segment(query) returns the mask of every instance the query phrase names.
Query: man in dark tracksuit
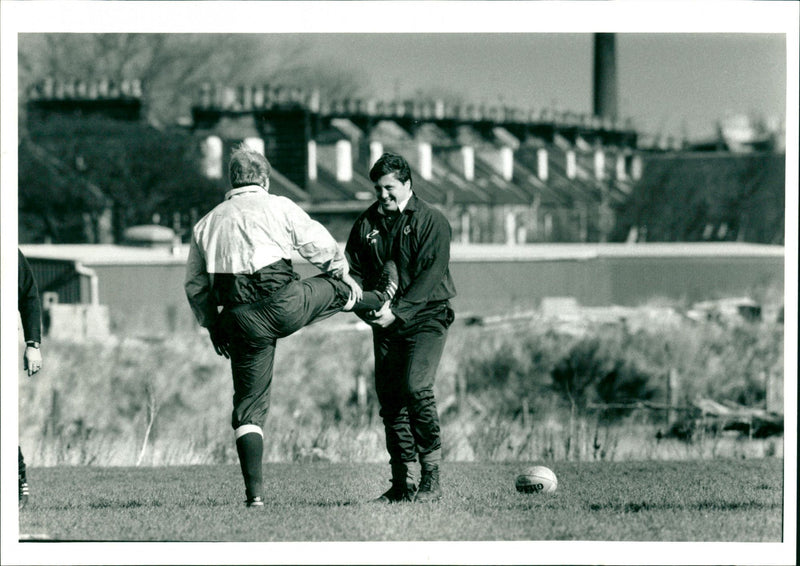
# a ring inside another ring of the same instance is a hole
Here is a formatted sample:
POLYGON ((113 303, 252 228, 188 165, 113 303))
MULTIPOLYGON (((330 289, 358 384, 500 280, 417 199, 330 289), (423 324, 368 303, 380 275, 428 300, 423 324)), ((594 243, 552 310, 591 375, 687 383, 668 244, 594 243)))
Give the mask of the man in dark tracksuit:
POLYGON ((230 358, 234 385, 232 421, 244 481, 248 507, 263 507, 262 457, 263 453, 263 426, 268 412, 276 342, 305 326, 344 310, 378 309, 393 296, 397 286, 397 277, 393 267, 383 272, 372 291, 364 293, 349 273, 348 265, 336 241, 325 228, 289 199, 268 193, 270 164, 262 154, 242 146, 232 151, 229 172, 232 187, 225 199, 194 226, 186 270, 185 291, 191 307, 200 325, 208 329, 216 352, 230 358), (290 256, 294 250, 322 271, 322 275, 302 280, 293 270, 290 256))
POLYGON ((439 473, 441 446, 439 420, 433 390, 435 375, 454 314, 449 301, 456 293, 449 269, 451 227, 443 214, 413 194, 410 167, 402 156, 386 153, 370 169, 370 178, 374 183, 377 201, 360 215, 352 229, 346 247, 346 254, 352 275, 368 288, 379 276, 385 262, 394 260, 399 274, 399 288, 393 300, 371 316, 360 314, 373 328, 376 391, 380 405, 392 473, 392 487, 376 501, 388 503, 407 501, 437 501, 441 496, 439 473), (422 470, 418 486, 411 464, 418 459, 422 470))
MULTIPOLYGON (((18 309, 21 319, 26 347, 23 356, 23 366, 29 376, 38 372, 42 366, 42 357, 39 349, 42 335, 41 324, 41 307, 37 285, 28 261, 18 249, 18 309)), ((25 461, 20 447, 18 447, 18 474, 19 496, 19 510, 26 505, 29 495, 29 488, 27 482, 25 461)))

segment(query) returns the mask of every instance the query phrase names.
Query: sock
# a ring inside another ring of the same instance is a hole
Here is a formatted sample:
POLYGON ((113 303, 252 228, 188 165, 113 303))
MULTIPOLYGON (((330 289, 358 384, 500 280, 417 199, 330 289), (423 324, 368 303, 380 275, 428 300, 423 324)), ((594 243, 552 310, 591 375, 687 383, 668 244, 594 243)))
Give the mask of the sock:
POLYGON ((441 452, 441 448, 438 448, 428 453, 420 455, 420 462, 422 467, 438 466, 442 459, 441 452))
POLYGON ((260 428, 254 425, 243 425, 236 429, 236 444, 246 491, 246 496, 249 501, 254 497, 263 497, 263 481, 262 468, 263 446, 263 433, 260 428))

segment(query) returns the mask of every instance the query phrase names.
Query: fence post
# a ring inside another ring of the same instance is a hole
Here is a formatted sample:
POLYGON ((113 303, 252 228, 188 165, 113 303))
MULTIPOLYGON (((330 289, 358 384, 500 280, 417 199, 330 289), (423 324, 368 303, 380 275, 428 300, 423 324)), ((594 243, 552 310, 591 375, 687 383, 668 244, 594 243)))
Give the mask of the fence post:
POLYGON ((455 375, 456 403, 459 415, 463 415, 465 409, 466 401, 466 384, 465 379, 462 373, 457 371, 455 375))
POLYGON ((765 380, 766 384, 766 411, 783 414, 784 413, 783 400, 783 379, 774 372, 770 370, 766 374, 765 380))
POLYGON ((574 451, 575 421, 575 402, 571 400, 570 414, 569 421, 569 429, 565 447, 566 457, 568 461, 572 461, 572 455, 574 451))
POLYGON ((50 413, 45 422, 45 426, 44 437, 49 435, 54 439, 58 437, 59 432, 58 427, 60 420, 60 404, 59 391, 54 387, 51 391, 51 404, 50 413))
POLYGON ((529 426, 529 403, 526 397, 522 399, 522 422, 524 430, 528 430, 529 426))
POLYGON ((356 376, 356 399, 359 416, 359 419, 363 422, 366 416, 367 400, 367 382, 365 374, 359 371, 356 376))
POLYGON ((668 407, 666 413, 667 426, 674 424, 677 419, 677 412, 675 409, 678 403, 679 390, 677 369, 670 368, 667 374, 666 380, 667 403, 668 407))

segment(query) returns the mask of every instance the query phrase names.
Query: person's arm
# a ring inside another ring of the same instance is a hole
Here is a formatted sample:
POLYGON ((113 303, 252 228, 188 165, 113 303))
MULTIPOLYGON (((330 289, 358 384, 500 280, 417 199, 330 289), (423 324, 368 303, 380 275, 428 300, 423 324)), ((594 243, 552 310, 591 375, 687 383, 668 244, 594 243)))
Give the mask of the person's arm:
POLYGON ((206 269, 205 259, 194 236, 191 241, 186 267, 184 286, 185 292, 191 308, 199 324, 208 329, 215 324, 218 314, 211 293, 211 280, 206 269))
POLYGON ((301 256, 323 272, 342 279, 349 274, 349 267, 344 255, 337 242, 324 226, 310 217, 303 209, 287 199, 286 218, 290 228, 293 246, 301 256))
POLYGON ((194 314, 199 324, 207 329, 213 346, 217 354, 226 358, 230 357, 229 351, 230 340, 218 323, 219 319, 217 307, 212 295, 212 288, 213 280, 211 275, 207 272, 205 259, 194 236, 190 245, 184 285, 187 298, 194 314))
POLYGON ((38 372, 42 367, 42 356, 39 348, 42 333, 41 326, 41 307, 37 285, 29 264, 23 254, 18 249, 18 309, 21 318, 26 346, 23 356, 23 367, 29 376, 38 372))
POLYGON ((18 309, 21 318, 24 336, 26 342, 33 341, 40 344, 42 335, 41 324, 41 305, 39 299, 38 287, 29 264, 27 260, 22 253, 18 249, 18 309))
POLYGON ((450 250, 451 228, 445 217, 439 214, 433 214, 429 220, 421 225, 421 232, 417 235, 421 241, 416 260, 417 268, 417 275, 406 289, 402 297, 398 298, 391 308, 393 315, 404 322, 413 318, 418 311, 426 305, 432 293, 442 281, 448 268, 450 257, 450 250))

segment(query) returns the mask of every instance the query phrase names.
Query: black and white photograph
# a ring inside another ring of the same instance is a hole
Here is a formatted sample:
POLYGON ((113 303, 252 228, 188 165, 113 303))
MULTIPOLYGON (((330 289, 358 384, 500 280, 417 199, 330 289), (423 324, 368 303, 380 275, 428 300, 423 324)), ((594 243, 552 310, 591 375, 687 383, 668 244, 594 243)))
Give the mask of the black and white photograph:
POLYGON ((798 5, 788 2, 153 1, 1 1, 2 79, 2 326, 2 564, 795 564, 797 527, 798 5), (12 455, 17 452, 18 506, 12 501, 12 455))

